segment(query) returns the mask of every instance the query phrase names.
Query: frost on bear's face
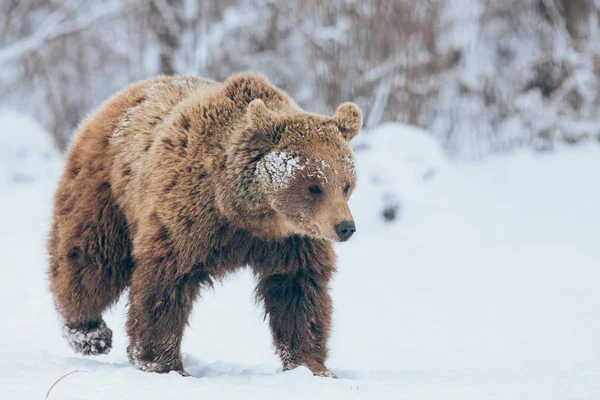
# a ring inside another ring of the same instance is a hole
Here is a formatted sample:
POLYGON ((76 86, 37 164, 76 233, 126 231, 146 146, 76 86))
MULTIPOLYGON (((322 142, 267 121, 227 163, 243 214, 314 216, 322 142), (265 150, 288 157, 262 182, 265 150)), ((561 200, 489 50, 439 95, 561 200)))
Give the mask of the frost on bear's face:
POLYGON ((276 151, 269 153, 258 162, 256 170, 256 174, 262 183, 276 190, 280 190, 288 188, 297 170, 302 170, 307 166, 301 160, 300 156, 291 154, 285 151, 276 151))
MULTIPOLYGON (((320 158, 311 158, 284 151, 274 151, 269 153, 257 163, 256 171, 256 175, 262 184, 276 191, 287 189, 296 176, 297 172, 306 170, 304 174, 307 178, 313 178, 323 184, 327 184, 328 180, 328 174, 338 174, 338 172, 333 170, 329 163, 320 158)), ((341 168, 343 173, 349 173, 351 178, 355 179, 356 173, 354 160, 350 155, 346 155, 341 158, 341 168)))

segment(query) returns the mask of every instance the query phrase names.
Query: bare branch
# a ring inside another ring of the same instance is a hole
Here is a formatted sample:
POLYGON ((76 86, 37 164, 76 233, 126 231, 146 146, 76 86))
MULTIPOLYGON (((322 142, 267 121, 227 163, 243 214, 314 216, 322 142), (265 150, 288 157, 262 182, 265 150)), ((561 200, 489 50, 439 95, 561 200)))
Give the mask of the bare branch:
POLYGON ((112 3, 99 5, 94 7, 74 20, 68 21, 63 13, 57 12, 51 14, 37 31, 30 36, 5 47, 0 50, 0 64, 10 62, 20 58, 31 52, 36 50, 50 42, 71 34, 85 30, 104 20, 115 16, 124 11, 125 7, 121 2, 114 2, 112 3))

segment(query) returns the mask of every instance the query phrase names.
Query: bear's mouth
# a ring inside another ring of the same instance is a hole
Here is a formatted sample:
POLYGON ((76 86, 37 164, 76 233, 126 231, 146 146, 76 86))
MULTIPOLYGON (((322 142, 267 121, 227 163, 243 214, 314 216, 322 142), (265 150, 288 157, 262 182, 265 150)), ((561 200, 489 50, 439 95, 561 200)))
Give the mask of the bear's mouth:
POLYGON ((336 236, 328 235, 324 233, 319 229, 318 225, 315 224, 310 226, 309 230, 309 234, 306 236, 312 237, 318 239, 326 240, 333 243, 339 242, 339 240, 336 236))
POLYGON ((316 224, 308 223, 300 223, 302 224, 295 223, 296 228, 298 234, 312 238, 319 239, 323 239, 332 240, 324 235, 316 224))

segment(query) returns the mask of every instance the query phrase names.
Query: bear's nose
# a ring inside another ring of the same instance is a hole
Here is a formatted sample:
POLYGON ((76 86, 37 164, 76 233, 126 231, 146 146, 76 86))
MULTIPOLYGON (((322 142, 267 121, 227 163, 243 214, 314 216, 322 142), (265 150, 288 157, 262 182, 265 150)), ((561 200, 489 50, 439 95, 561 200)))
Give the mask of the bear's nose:
POLYGON ((356 230, 355 225, 353 221, 343 221, 343 222, 336 224, 334 228, 341 242, 347 241, 353 234, 356 230))

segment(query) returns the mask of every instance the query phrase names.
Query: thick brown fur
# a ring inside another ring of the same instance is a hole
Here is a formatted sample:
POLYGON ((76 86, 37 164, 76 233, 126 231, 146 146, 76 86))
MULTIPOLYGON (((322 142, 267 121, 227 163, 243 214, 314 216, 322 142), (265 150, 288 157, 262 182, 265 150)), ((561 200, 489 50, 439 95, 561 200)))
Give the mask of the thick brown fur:
POLYGON ((109 352, 113 335, 102 319, 102 312, 117 301, 124 289, 129 288, 129 311, 127 324, 129 360, 140 369, 157 372, 184 371, 180 353, 181 340, 194 301, 202 287, 240 267, 249 264, 257 278, 256 296, 265 304, 276 349, 286 370, 303 364, 319 375, 329 375, 325 365, 332 307, 327 287, 336 267, 331 241, 337 239, 335 227, 342 221, 353 221, 347 203, 355 184, 352 153, 347 142, 357 134, 363 121, 358 107, 347 102, 339 107, 333 118, 304 112, 284 93, 257 74, 239 74, 222 83, 191 77, 160 77, 132 85, 109 100, 82 124, 69 150, 65 171, 56 193, 53 225, 49 241, 51 291, 65 323, 65 334, 76 350, 89 355, 109 352))

